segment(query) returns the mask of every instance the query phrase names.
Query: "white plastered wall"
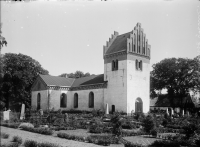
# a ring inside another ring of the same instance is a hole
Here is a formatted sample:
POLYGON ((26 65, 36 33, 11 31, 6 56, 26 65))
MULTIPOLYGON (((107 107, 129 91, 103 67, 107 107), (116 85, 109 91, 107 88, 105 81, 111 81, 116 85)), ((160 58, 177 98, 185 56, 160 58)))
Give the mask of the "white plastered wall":
POLYGON ((41 99, 41 109, 46 110, 48 105, 48 90, 43 90, 41 91, 32 91, 31 105, 33 109, 37 109, 37 97, 38 93, 40 93, 41 99))
POLYGON ((127 66, 127 61, 125 60, 121 60, 123 61, 118 61, 118 70, 114 71, 112 71, 112 65, 113 64, 109 63, 104 64, 104 76, 105 76, 104 80, 108 81, 107 87, 104 92, 104 109, 106 105, 108 102, 109 107, 109 111, 112 111, 111 108, 112 105, 115 105, 115 111, 120 111, 127 112, 127 98, 126 100, 127 94, 127 90, 126 92, 127 86, 127 79, 126 81, 127 75, 126 71, 127 72, 126 68, 127 66))
POLYGON ((146 113, 149 111, 150 107, 150 66, 148 60, 140 57, 138 57, 136 58, 140 61, 141 59, 143 62, 143 66, 142 71, 136 70, 135 65, 135 60, 127 60, 127 81, 127 110, 130 114, 133 109, 135 113, 135 102, 138 97, 139 97, 142 99, 143 103, 143 112, 146 113), (143 61, 146 60, 145 62, 143 61))

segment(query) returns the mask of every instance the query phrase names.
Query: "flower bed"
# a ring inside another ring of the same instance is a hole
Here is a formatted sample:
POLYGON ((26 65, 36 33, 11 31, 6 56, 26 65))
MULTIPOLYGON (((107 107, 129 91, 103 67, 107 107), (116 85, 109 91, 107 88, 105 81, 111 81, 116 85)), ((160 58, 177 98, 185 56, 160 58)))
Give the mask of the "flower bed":
POLYGON ((84 142, 95 143, 93 144, 104 145, 115 144, 119 144, 119 142, 118 138, 116 138, 111 135, 91 135, 87 137, 72 135, 64 133, 58 133, 57 135, 58 137, 67 139, 72 140, 84 142))
POLYGON ((9 123, 1 122, 0 125, 6 127, 14 128, 18 128, 19 124, 20 123, 9 123))
POLYGON ((20 128, 24 129, 23 130, 32 132, 46 135, 52 135, 53 133, 53 131, 51 129, 47 128, 32 128, 24 126, 20 128))

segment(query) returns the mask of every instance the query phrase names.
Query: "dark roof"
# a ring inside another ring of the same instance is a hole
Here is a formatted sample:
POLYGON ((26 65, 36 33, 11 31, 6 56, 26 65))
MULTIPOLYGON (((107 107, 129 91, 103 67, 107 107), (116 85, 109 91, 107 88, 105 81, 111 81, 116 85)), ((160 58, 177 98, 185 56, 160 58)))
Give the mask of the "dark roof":
POLYGON ((123 34, 116 37, 116 38, 109 48, 108 49, 106 53, 107 54, 109 54, 123 50, 126 50, 127 48, 127 38, 131 37, 130 36, 131 32, 130 32, 123 34))
POLYGON ((72 87, 76 87, 84 85, 96 84, 100 83, 104 83, 104 74, 99 74, 101 75, 92 75, 87 77, 77 78, 77 79, 61 77, 56 76, 44 75, 40 75, 41 79, 49 86, 63 86, 72 87))
POLYGON ((171 106, 176 107, 181 107, 179 106, 188 107, 196 107, 192 99, 189 95, 187 97, 183 97, 181 102, 180 98, 176 97, 172 98, 173 99, 172 103, 173 101, 173 104, 171 104, 170 99, 167 94, 163 94, 161 95, 160 95, 156 98, 150 100, 150 107, 173 107, 171 106))
POLYGON ((40 75, 40 76, 45 83, 49 86, 65 86, 70 87, 73 83, 75 79, 71 78, 60 77, 56 76, 44 75, 40 75))
POLYGON ((84 85, 96 84, 100 83, 104 83, 104 74, 99 74, 101 75, 94 75, 86 77, 79 78, 75 80, 72 86, 72 87, 76 87, 84 85))

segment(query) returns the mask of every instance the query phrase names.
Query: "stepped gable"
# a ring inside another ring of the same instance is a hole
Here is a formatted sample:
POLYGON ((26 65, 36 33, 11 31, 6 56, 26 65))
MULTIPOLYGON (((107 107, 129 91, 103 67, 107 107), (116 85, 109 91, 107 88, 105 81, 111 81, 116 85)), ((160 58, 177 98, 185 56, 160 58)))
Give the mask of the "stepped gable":
POLYGON ((133 30, 124 34, 119 35, 119 33, 115 31, 111 36, 112 37, 108 39, 110 40, 106 42, 106 46, 103 47, 104 57, 105 59, 109 55, 121 52, 126 53, 138 54, 138 55, 150 58, 150 51, 151 47, 148 43, 148 38, 147 40, 146 35, 141 27, 141 23, 137 23, 133 30))

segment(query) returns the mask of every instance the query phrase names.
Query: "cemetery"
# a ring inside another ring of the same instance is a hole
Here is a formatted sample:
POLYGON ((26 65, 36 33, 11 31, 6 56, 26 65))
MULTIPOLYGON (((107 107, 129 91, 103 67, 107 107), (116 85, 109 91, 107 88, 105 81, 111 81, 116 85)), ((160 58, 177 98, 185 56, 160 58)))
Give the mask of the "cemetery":
MULTIPOLYGON (((38 111, 25 109, 24 105, 22 105, 21 113, 13 112, 9 110, 7 111, 1 112, 1 126, 13 128, 18 130, 22 130, 38 134, 42 134, 44 136, 51 136, 54 138, 60 138, 68 140, 73 140, 78 142, 82 142, 90 144, 105 146, 116 146, 114 145, 125 147, 144 147, 148 146, 152 147, 167 146, 189 146, 198 147, 200 144, 200 120, 199 116, 191 114, 190 116, 185 115, 185 116, 176 117, 175 115, 170 115, 166 112, 152 112, 147 114, 139 113, 132 113, 130 116, 123 112, 119 112, 109 113, 107 109, 105 112, 101 110, 93 110, 92 112, 72 110, 66 111, 59 110, 57 111, 51 110, 48 112, 41 109, 38 111)), ((7 144, 7 146, 14 144, 17 146, 23 146, 27 147, 30 143, 31 137, 30 140, 24 140, 19 143, 13 142, 7 144)), ((60 146, 55 144, 49 143, 47 141, 46 145, 38 143, 42 146, 60 146)), ((6 132, 1 132, 1 138, 6 136, 6 132)), ((15 140, 18 140, 19 136, 17 138, 15 135, 15 140)), ((7 138, 9 135, 7 133, 7 138)))

